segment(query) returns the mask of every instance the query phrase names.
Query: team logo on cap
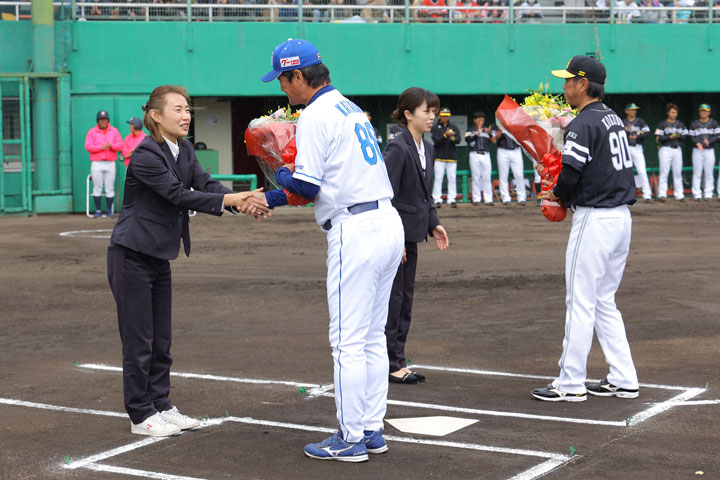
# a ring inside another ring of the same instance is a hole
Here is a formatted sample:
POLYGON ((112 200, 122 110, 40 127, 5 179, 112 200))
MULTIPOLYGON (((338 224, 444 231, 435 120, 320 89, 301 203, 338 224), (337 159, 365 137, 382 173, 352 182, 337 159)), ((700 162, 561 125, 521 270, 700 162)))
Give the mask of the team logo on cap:
POLYGON ((300 60, 298 55, 293 57, 281 58, 280 61, 280 65, 281 67, 285 67, 296 66, 300 64, 300 60))

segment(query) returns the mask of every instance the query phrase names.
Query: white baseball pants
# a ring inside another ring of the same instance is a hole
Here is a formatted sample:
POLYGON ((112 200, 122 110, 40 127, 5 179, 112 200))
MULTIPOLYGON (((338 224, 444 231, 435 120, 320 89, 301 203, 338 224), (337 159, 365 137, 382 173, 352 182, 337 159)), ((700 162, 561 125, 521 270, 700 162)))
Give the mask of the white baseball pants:
POLYGON ((457 196, 457 189, 456 178, 457 162, 448 162, 437 160, 434 163, 434 181, 432 194, 434 203, 442 203, 442 184, 445 173, 447 170, 447 183, 448 187, 447 202, 449 204, 455 203, 457 196))
POLYGON ((571 230, 566 253, 566 321, 562 355, 559 363, 560 375, 553 383, 554 387, 564 392, 576 394, 586 392, 586 364, 595 331, 609 367, 608 381, 614 385, 628 389, 638 389, 637 374, 633 363, 622 316, 615 303, 615 295, 621 281, 630 245, 632 219, 627 205, 613 208, 598 208, 578 207, 573 216, 571 230))
POLYGON ((692 185, 692 194, 695 199, 699 199, 703 197, 709 199, 713 197, 714 181, 715 153, 714 148, 707 148, 700 150, 697 148, 693 148, 692 155, 693 168, 692 185), (703 177, 704 172, 704 187, 701 191, 701 181, 703 177))
POLYGON ((511 198, 509 188, 509 170, 512 170, 514 180, 520 186, 517 190, 517 202, 526 202, 526 193, 523 170, 523 163, 522 152, 520 148, 512 150, 501 148, 497 148, 498 175, 499 179, 499 187, 502 203, 510 202, 511 198))
POLYGON ((104 187, 106 197, 114 197, 114 187, 116 171, 115 161, 91 161, 91 174, 93 185, 93 196, 98 197, 102 196, 103 188, 104 187))
POLYGON ((493 197, 491 175, 492 173, 491 160, 489 152, 484 153, 470 152, 469 157, 469 164, 471 172, 471 187, 472 201, 478 204, 481 200, 481 192, 484 203, 493 203, 493 197))
POLYGON ((684 198, 684 189, 682 179, 682 148, 660 147, 658 154, 659 164, 658 198, 666 198, 668 191, 668 177, 671 169, 673 173, 673 184, 674 196, 677 200, 684 198))
POLYGON ((651 199, 652 193, 647 173, 646 162, 642 145, 629 146, 629 153, 631 157, 633 165, 637 172, 637 174, 640 178, 643 197, 645 199, 651 199))
POLYGON ((378 209, 347 217, 336 225, 334 218, 332 228, 327 233, 328 248, 327 267, 327 293, 330 318, 329 337, 334 363, 335 400, 339 425, 344 439, 349 442, 358 442, 364 439, 363 430, 378 430, 382 428, 387 402, 389 364, 385 333, 389 301, 393 281, 402 257, 404 242, 404 232, 399 215, 387 199, 378 209))

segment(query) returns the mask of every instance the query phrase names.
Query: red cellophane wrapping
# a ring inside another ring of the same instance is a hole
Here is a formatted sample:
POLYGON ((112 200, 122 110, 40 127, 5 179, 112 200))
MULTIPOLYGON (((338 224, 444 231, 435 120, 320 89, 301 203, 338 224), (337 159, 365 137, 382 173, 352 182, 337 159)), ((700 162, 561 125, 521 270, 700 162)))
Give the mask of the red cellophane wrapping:
MULTIPOLYGON (((540 177, 552 181, 551 185, 542 187, 542 192, 552 189, 555 185, 562 166, 561 161, 561 152, 554 146, 552 136, 539 125, 509 96, 506 95, 496 112, 496 119, 502 129, 517 141, 529 156, 544 167, 540 177)), ((553 222, 560 222, 565 218, 567 213, 566 209, 561 203, 542 199, 542 212, 547 219, 553 222)))
MULTIPOLYGON (((272 183, 276 183, 274 176, 274 172, 283 165, 294 165, 297 152, 295 138, 296 123, 292 122, 278 121, 263 121, 259 119, 251 122, 245 133, 245 141, 249 154, 257 157, 261 167, 272 183)), ((298 195, 283 189, 286 194, 289 205, 303 205, 310 203, 313 199, 306 199, 298 195)))

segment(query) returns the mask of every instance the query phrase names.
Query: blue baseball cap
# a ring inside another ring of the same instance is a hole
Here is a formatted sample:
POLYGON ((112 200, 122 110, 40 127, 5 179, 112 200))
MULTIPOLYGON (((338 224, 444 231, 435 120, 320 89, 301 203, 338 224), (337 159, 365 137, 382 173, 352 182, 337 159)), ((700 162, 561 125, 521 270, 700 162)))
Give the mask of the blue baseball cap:
POLYGON ((300 69, 322 63, 321 56, 316 47, 311 43, 305 40, 297 39, 291 39, 280 44, 273 50, 271 59, 272 65, 272 70, 260 78, 265 82, 269 82, 276 79, 282 72, 300 69))

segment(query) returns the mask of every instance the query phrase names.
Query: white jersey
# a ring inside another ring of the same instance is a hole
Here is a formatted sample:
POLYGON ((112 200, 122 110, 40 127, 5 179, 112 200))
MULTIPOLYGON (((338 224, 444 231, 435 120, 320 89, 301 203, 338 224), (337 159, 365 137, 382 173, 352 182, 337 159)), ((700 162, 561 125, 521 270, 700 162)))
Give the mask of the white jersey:
POLYGON ((297 154, 295 163, 296 167, 293 178, 320 186, 318 195, 314 199, 316 221, 320 226, 352 205, 392 198, 393 192, 382 155, 376 140, 374 130, 363 110, 346 98, 339 92, 333 89, 319 96, 305 108, 299 119, 296 131, 297 154))

